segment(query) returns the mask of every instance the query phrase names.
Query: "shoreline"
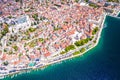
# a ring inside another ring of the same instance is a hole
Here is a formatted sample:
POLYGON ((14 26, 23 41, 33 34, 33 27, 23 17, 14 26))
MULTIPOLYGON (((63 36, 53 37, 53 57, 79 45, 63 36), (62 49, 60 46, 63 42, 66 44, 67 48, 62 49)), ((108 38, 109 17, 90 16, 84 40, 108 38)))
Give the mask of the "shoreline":
MULTIPOLYGON (((1 34, 2 35, 1 42, 0 59, 1 57, 0 64, 1 64, 0 71, 0 79, 4 80, 4 79, 8 78, 12 79, 13 78, 26 75, 30 75, 34 73, 31 72, 38 72, 38 70, 40 70, 40 74, 43 69, 47 69, 50 67, 55 66, 62 63, 62 64, 77 58, 82 58, 92 53, 92 52, 96 53, 96 49, 99 49, 101 44, 101 40, 103 36, 104 31, 103 29, 108 26, 107 24, 108 16, 113 17, 119 18, 120 17, 119 4, 115 3, 109 3, 105 1, 98 3, 100 2, 95 2, 95 4, 93 0, 93 4, 92 6, 92 2, 84 2, 78 1, 80 2, 74 1, 70 2, 68 1, 64 3, 64 2, 59 1, 60 5, 57 5, 56 1, 49 4, 44 3, 42 4, 38 2, 33 2, 32 0, 33 5, 29 6, 28 2, 26 2, 27 7, 24 9, 18 7, 20 14, 16 14, 17 12, 13 13, 12 15, 11 12, 13 7, 10 7, 11 11, 8 11, 10 14, 9 16, 8 12, 5 16, 1 17, 1 27, 3 27, 1 34), (55 30, 59 30, 60 27, 60 32, 55 30), (12 22, 14 23, 12 26, 12 22), (74 49, 72 48, 74 45, 74 49), (34 5, 39 5, 37 6, 34 5), (40 9, 37 8, 39 7, 40 9)), ((8 6, 3 6, 4 4, 3 5, 2 4, 4 10, 8 6)), ((9 6, 14 6, 15 3, 9 6)), ((5 5, 9 5, 9 2, 8 4, 5 5)))
POLYGON ((116 16, 118 17, 120 13, 120 10, 116 16))
POLYGON ((40 67, 36 68, 32 67, 30 68, 26 68, 26 70, 23 70, 15 72, 8 74, 0 76, 0 77, 4 77, 18 74, 20 73, 29 71, 31 68, 31 70, 40 69, 48 66, 52 64, 53 64, 64 61, 65 60, 71 59, 77 57, 81 56, 90 50, 94 48, 98 45, 100 37, 101 37, 102 29, 103 29, 103 25, 105 21, 107 14, 103 14, 103 19, 100 24, 100 26, 99 24, 100 29, 98 33, 97 40, 96 38, 96 43, 92 45, 89 49, 86 49, 86 51, 77 55, 72 56, 61 59, 53 62, 48 63, 40 67))
POLYGON ((84 54, 98 45, 101 34, 102 33, 103 25, 105 21, 107 15, 105 13, 104 15, 103 19, 104 18, 100 26, 101 26, 100 31, 98 34, 98 36, 95 44, 84 52, 77 55, 71 56, 57 61, 50 63, 49 63, 44 66, 47 66, 55 63, 60 62, 64 60, 70 59, 76 57, 80 56, 84 54))

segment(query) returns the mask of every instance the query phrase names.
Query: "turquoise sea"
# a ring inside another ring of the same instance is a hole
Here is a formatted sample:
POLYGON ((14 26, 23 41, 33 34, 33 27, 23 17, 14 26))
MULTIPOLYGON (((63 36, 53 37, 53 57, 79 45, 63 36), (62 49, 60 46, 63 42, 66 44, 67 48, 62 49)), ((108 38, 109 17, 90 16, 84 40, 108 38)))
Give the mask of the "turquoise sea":
POLYGON ((118 18, 107 16, 106 20, 104 25, 107 26, 103 29, 99 43, 97 46, 82 56, 68 60, 64 61, 61 63, 54 64, 44 69, 36 71, 32 71, 29 73, 25 73, 18 75, 17 76, 12 78, 10 77, 5 78, 4 80, 120 80, 120 18, 118 18))

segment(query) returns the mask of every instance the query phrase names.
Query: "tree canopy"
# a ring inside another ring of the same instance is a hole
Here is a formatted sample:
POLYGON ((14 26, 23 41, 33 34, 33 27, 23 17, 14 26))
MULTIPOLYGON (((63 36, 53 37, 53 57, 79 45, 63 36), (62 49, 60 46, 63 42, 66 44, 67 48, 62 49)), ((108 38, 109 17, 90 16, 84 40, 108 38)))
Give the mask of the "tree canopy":
POLYGON ((85 48, 81 48, 80 52, 82 53, 85 52, 86 49, 85 48))
POLYGON ((73 53, 73 55, 77 55, 80 54, 80 51, 77 51, 73 53))
POLYGON ((107 0, 107 2, 119 2, 119 0, 107 0))
POLYGON ((85 44, 89 42, 87 41, 89 41, 93 38, 85 38, 87 39, 83 39, 75 42, 74 44, 79 47, 80 46, 84 45, 85 44))
POLYGON ((93 35, 95 35, 99 29, 98 27, 97 27, 93 29, 92 34, 93 35))
POLYGON ((71 50, 74 50, 75 48, 75 46, 74 45, 70 45, 66 47, 65 50, 67 52, 71 50))

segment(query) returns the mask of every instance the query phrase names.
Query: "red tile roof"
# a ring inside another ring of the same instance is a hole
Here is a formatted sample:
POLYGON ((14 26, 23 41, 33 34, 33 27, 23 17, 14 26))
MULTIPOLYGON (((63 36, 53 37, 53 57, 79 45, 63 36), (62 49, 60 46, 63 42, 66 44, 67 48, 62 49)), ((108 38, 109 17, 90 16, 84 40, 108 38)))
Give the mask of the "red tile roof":
POLYGON ((51 53, 49 52, 43 55, 46 57, 47 57, 51 55, 51 53))

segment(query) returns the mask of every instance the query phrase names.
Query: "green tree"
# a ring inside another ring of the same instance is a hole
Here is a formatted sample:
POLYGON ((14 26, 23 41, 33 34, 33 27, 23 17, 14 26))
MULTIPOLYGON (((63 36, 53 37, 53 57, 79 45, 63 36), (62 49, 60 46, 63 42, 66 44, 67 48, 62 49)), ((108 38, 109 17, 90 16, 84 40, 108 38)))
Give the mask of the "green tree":
POLYGON ((9 31, 8 26, 10 25, 6 24, 5 25, 5 29, 4 27, 3 31, 1 31, 2 36, 6 35, 9 31))
POLYGON ((34 32, 36 29, 31 27, 29 29, 30 32, 34 32))
POLYGON ((120 2, 119 0, 107 0, 107 2, 118 2, 116 3, 120 2))
POLYGON ((14 45, 16 46, 13 46, 14 50, 17 51, 18 50, 18 46, 14 45))
POLYGON ((67 52, 63 51, 61 52, 59 53, 61 54, 65 54, 67 52))
POLYGON ((37 13, 31 16, 37 21, 39 21, 38 16, 38 14, 37 13))
POLYGON ((86 49, 85 48, 81 48, 80 52, 82 53, 85 52, 86 49))
POLYGON ((66 47, 65 50, 67 52, 71 50, 74 50, 75 48, 75 46, 74 45, 70 45, 66 47))
POLYGON ((78 41, 77 40, 74 44, 79 47, 80 46, 84 45, 87 41, 88 40, 83 40, 85 39, 78 41))
POLYGON ((76 3, 80 2, 78 1, 80 0, 75 0, 76 3))
POLYGON ((95 35, 99 29, 98 27, 97 27, 93 29, 92 34, 93 35, 95 35))
POLYGON ((19 55, 19 59, 20 61, 20 57, 22 56, 22 53, 20 53, 19 55))
POLYGON ((99 6, 97 4, 91 3, 88 5, 94 8, 98 8, 99 6))
POLYGON ((21 0, 16 0, 14 1, 19 2, 21 0))
POLYGON ((85 2, 88 2, 90 0, 85 0, 85 2))
POLYGON ((3 65, 7 66, 9 64, 8 61, 4 61, 6 62, 3 62, 3 65))
POLYGON ((81 53, 78 51, 77 51, 73 53, 73 55, 77 55, 81 53))

